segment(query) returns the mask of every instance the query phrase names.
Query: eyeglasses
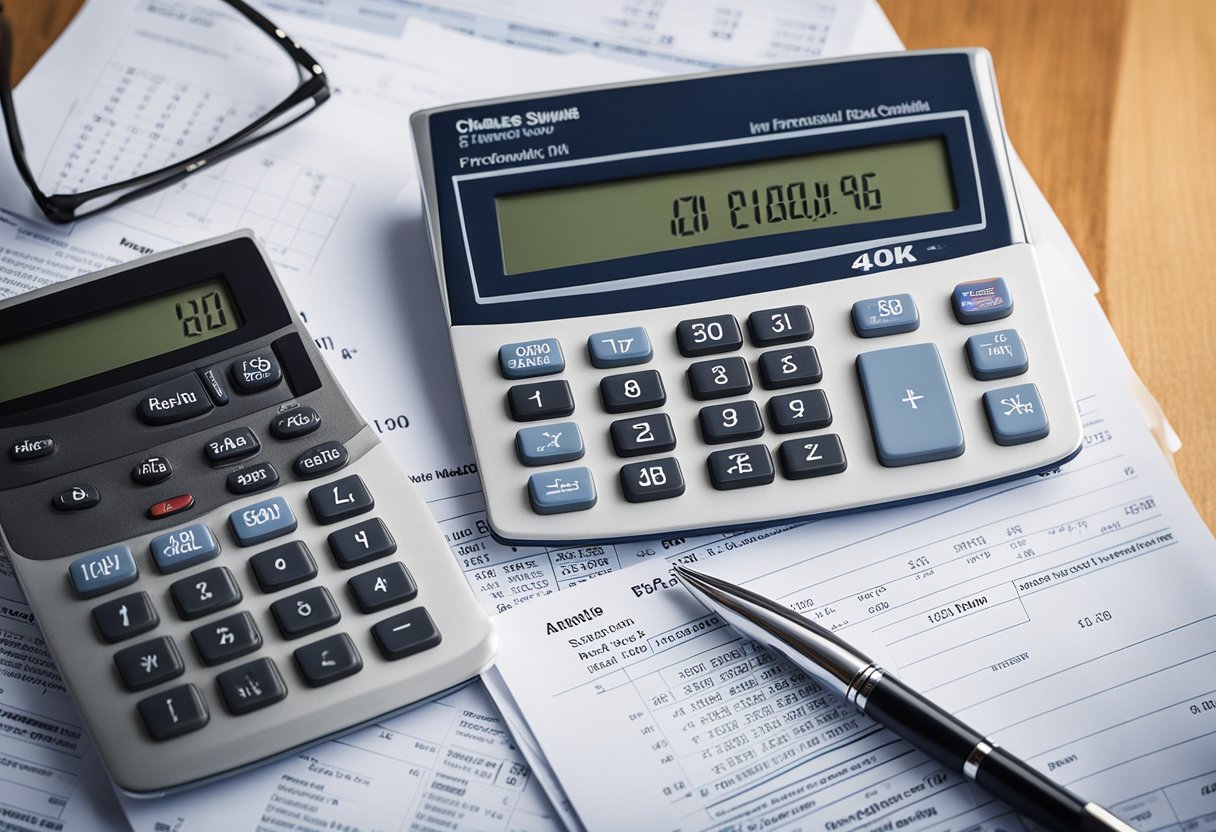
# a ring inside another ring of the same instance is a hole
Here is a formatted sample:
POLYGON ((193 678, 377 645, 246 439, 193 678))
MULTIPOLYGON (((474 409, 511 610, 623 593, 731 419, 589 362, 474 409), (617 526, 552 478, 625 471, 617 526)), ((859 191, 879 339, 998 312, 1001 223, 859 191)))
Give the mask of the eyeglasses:
MULTIPOLYGON (((243 107, 227 104, 204 133, 205 148, 176 159, 177 154, 187 143, 179 136, 170 142, 164 114, 149 108, 150 93, 146 91, 126 115, 133 122, 124 126, 95 113, 83 126, 89 138, 96 139, 95 126, 125 127, 125 145, 120 139, 100 138, 100 143, 111 156, 100 184, 88 182, 82 177, 75 178, 72 192, 46 194, 34 174, 19 130, 12 93, 11 73, 14 36, 0 2, 0 106, 16 168, 41 211, 53 222, 65 223, 137 198, 180 181, 189 175, 277 133, 314 111, 329 98, 330 91, 322 66, 284 31, 242 0, 200 0, 202 5, 215 4, 218 12, 227 8, 239 14, 241 23, 250 23, 278 47, 265 50, 274 55, 285 53, 294 65, 295 90, 271 106, 243 107), (131 145, 131 134, 137 132, 134 121, 152 121, 138 148, 131 145), (234 121, 242 126, 233 133, 226 129, 234 121)), ((193 126, 206 105, 215 109, 215 99, 205 89, 191 114, 185 116, 193 126)), ((190 85, 176 80, 178 92, 162 109, 183 104, 181 91, 190 85)), ((115 70, 119 84, 130 84, 133 69, 115 70)), ((68 150, 64 170, 84 164, 68 150)), ((113 111, 116 93, 103 91, 97 95, 110 97, 104 110, 113 111)), ((156 83, 164 83, 165 75, 153 74, 156 83)), ((96 162, 101 152, 90 150, 94 154, 89 161, 96 162)), ((60 174, 57 184, 62 185, 69 178, 60 174)), ((78 149, 88 142, 83 138, 76 140, 78 149)), ((205 85, 211 79, 201 78, 196 80, 205 85)), ((267 42, 255 35, 259 44, 267 42)))

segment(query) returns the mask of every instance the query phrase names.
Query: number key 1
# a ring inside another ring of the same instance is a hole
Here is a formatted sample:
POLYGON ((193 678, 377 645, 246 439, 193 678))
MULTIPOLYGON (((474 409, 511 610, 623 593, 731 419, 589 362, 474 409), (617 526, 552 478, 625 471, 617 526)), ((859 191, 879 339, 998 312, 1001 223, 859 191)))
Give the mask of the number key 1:
POLYGON ((570 415, 574 410, 574 404, 570 387, 566 380, 554 380, 531 384, 515 385, 508 390, 508 402, 511 415, 515 421, 531 421, 570 415))

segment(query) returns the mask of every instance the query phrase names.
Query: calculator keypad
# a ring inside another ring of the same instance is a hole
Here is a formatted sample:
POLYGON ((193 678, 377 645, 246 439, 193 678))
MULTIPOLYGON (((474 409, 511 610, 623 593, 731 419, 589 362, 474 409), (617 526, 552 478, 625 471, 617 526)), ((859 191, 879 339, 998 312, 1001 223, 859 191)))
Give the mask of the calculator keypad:
POLYGON ((191 637, 202 661, 208 665, 217 665, 253 652, 262 646, 262 637, 251 615, 243 611, 233 615, 222 618, 196 628, 191 633, 191 637))
POLYGON ((218 556, 220 548, 210 529, 204 523, 197 523, 153 538, 149 546, 153 560, 161 573, 167 574, 187 568, 214 558, 218 556))
POLYGON ((686 320, 679 323, 676 332, 679 352, 686 357, 696 357, 715 353, 739 350, 743 346, 742 334, 736 318, 732 315, 721 315, 711 317, 686 320))
POLYGON ((324 587, 313 587, 273 603, 270 608, 283 637, 289 639, 300 637, 336 624, 340 620, 341 614, 328 590, 324 587))
POLYGON ((676 446, 676 438, 670 418, 667 414, 659 413, 617 420, 610 424, 610 436, 614 451, 620 458, 672 451, 676 446))
POLYGON ((57 494, 51 502, 55 510, 62 512, 74 512, 92 508, 98 505, 101 500, 100 492, 95 486, 81 483, 64 490, 57 494))
POLYGON ((242 715, 261 709, 284 699, 287 695, 287 690, 277 668, 270 659, 262 658, 221 673, 216 678, 217 686, 229 711, 234 715, 242 715))
POLYGON ((539 466, 574 461, 584 456, 584 445, 580 430, 576 422, 560 422, 552 424, 519 429, 516 434, 516 451, 521 463, 530 466, 539 466))
POLYGON ((397 544, 383 522, 377 518, 373 518, 334 532, 328 536, 327 541, 335 562, 341 568, 348 569, 388 556, 396 552, 397 544))
POLYGON ((764 428, 759 409, 753 401, 742 401, 727 404, 713 405, 702 408, 698 415, 702 438, 708 444, 719 444, 755 438, 763 434, 764 428))
POLYGON ((890 467, 917 464, 956 457, 964 452, 964 438, 947 379, 937 348, 932 344, 918 344, 863 353, 857 357, 856 364, 869 419, 874 445, 881 465, 890 467))
POLYGON ((508 404, 512 418, 516 421, 532 421, 567 416, 574 412, 574 401, 568 382, 560 380, 513 386, 508 392, 508 404))
POLYGON ((114 655, 114 661, 125 686, 132 691, 141 690, 161 683, 182 674, 184 670, 184 665, 172 638, 160 637, 125 648, 114 655))
POLYGON ((772 483, 775 477, 772 459, 766 445, 750 445, 711 453, 708 458, 710 476, 713 487, 719 490, 727 490, 762 485, 772 483))
POLYGON ((620 481, 625 499, 632 503, 646 502, 677 497, 685 493, 686 487, 678 461, 670 457, 623 465, 620 471, 620 481))
POLYGON ((533 509, 539 514, 552 514, 590 509, 597 501, 597 495, 591 471, 585 467, 575 467, 535 474, 528 479, 528 492, 533 509))
POLYGON ((804 304, 752 312, 748 318, 748 328, 753 342, 759 346, 766 346, 808 340, 813 336, 813 326, 809 310, 804 304))
POLYGON ((307 546, 302 541, 294 541, 259 552, 248 561, 261 590, 268 593, 278 591, 312 579, 318 574, 317 566, 307 546))
POLYGON ((610 413, 620 413, 658 407, 666 403, 667 395, 658 371, 646 370, 636 372, 605 377, 600 382, 600 394, 604 410, 610 413))
POLYGON ((98 631, 107 642, 116 643, 154 629, 159 623, 159 617, 146 592, 136 592, 105 603, 95 608, 92 614, 98 631))
POLYGON ((603 369, 646 363, 652 358, 653 352, 647 331, 642 326, 596 333, 588 337, 588 353, 592 366, 603 369))
POLYGON ((815 384, 822 380, 823 373, 815 346, 803 346, 766 352, 759 357, 759 366, 762 386, 766 389, 773 390, 815 384))
POLYGON ((770 423, 776 433, 789 433, 820 429, 829 426, 832 422, 832 414, 826 394, 821 390, 814 389, 775 397, 769 400, 767 407, 770 423))
POLYGON ((189 620, 201 617, 236 604, 242 599, 242 594, 228 567, 215 567, 183 578, 170 585, 170 594, 181 618, 189 620))
POLYGON ((424 607, 417 607, 377 623, 372 629, 374 637, 384 657, 390 660, 401 659, 438 645, 441 640, 441 635, 424 607))
POLYGON ((418 595, 418 588, 405 566, 399 562, 393 562, 350 578, 348 582, 349 589, 360 610, 365 613, 373 613, 411 600, 418 595))
POLYGON ((346 633, 339 633, 295 650, 293 656, 298 667, 307 684, 312 687, 319 687, 348 677, 360 671, 364 664, 354 644, 346 633))
POLYGON ((746 361, 740 357, 729 357, 694 363, 688 369, 689 386, 694 399, 705 400, 746 395, 752 388, 752 380, 746 361))
POLYGON ((209 722, 210 716, 205 701, 196 685, 191 683, 153 694, 138 702, 137 709, 148 733, 154 740, 163 741, 203 728, 209 722))
POLYGON ((785 477, 791 479, 802 479, 840 473, 847 469, 847 463, 843 447, 838 434, 827 434, 784 441, 780 448, 782 471, 785 477))
POLYGON ((370 511, 375 504, 362 479, 357 475, 351 475, 338 480, 310 490, 308 496, 308 500, 314 519, 322 525, 330 525, 370 511))

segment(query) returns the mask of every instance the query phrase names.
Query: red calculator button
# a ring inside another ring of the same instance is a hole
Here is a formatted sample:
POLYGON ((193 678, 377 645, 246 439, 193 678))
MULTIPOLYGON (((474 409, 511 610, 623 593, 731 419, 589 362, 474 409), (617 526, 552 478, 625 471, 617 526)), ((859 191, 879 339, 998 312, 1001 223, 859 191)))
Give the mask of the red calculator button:
POLYGON ((151 518, 155 519, 175 514, 191 507, 194 503, 194 496, 187 494, 171 498, 167 500, 155 503, 149 508, 148 513, 151 518))

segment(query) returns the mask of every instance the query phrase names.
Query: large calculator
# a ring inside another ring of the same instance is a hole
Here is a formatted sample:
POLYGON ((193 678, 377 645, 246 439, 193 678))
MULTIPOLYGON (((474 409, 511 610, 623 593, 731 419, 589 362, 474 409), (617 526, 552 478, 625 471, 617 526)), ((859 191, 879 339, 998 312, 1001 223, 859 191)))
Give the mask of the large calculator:
POLYGON ((1058 346, 1039 268, 1020 211, 990 57, 981 49, 905 53, 712 73, 462 104, 415 113, 413 127, 431 241, 492 531, 508 542, 598 541, 740 527, 905 502, 1050 470, 1080 450, 1081 426, 1058 346))
POLYGON ((235 772, 437 695, 474 677, 492 659, 494 634, 425 505, 382 444, 347 400, 296 317, 255 239, 243 232, 160 255, 0 302, 0 536, 41 628, 109 773, 126 793, 151 796, 235 772))

